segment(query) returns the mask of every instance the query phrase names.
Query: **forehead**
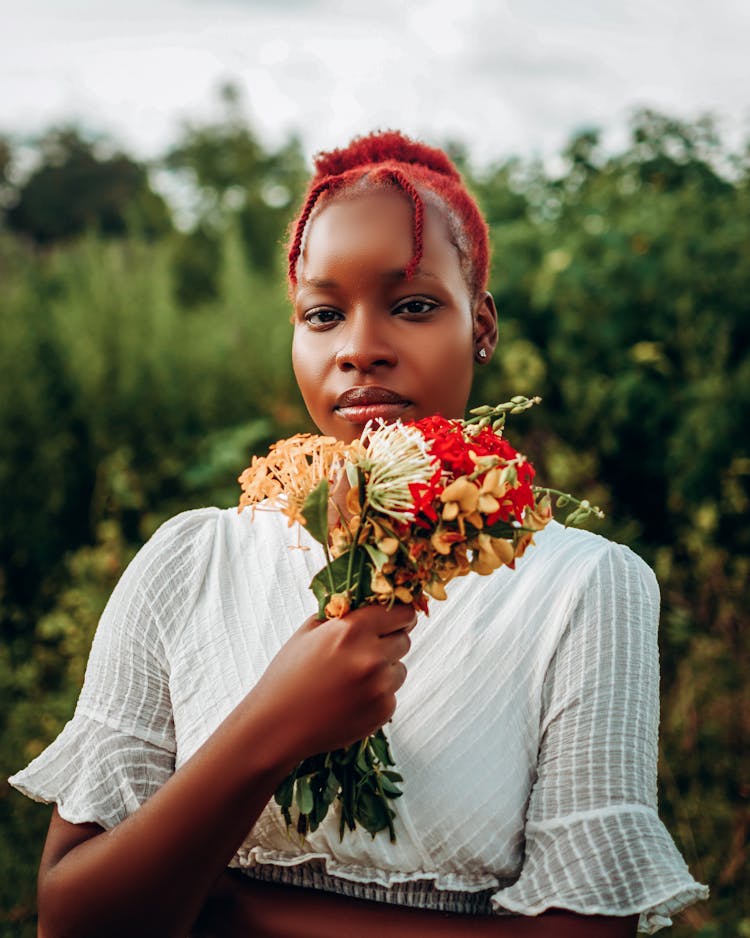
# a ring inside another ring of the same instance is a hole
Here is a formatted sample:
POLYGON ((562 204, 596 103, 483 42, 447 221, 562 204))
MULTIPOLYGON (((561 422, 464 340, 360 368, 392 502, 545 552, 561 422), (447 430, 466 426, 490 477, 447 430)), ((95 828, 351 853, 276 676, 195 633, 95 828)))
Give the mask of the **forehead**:
MULTIPOLYGON (((298 268, 300 284, 306 279, 319 277, 321 269, 331 263, 352 263, 363 269, 369 264, 388 266, 396 270, 408 266, 414 252, 414 209, 409 199, 398 191, 380 190, 357 194, 346 193, 326 201, 313 215, 306 230, 298 268)), ((460 256, 453 241, 443 211, 427 202, 424 207, 422 236, 423 240, 423 255, 420 269, 429 270, 437 268, 446 273, 461 272, 460 256)))

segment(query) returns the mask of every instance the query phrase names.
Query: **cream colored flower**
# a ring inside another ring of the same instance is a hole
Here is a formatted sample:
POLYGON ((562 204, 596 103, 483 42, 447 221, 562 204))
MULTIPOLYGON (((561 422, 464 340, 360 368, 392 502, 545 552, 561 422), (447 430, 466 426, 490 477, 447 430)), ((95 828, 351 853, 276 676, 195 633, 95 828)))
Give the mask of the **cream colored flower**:
POLYGON ((358 467, 364 472, 366 480, 366 499, 370 507, 376 511, 402 521, 412 521, 414 501, 409 488, 409 484, 429 482, 436 470, 436 460, 428 451, 426 441, 416 428, 397 423, 383 424, 373 428, 368 424, 362 436, 364 451, 357 461, 358 467))

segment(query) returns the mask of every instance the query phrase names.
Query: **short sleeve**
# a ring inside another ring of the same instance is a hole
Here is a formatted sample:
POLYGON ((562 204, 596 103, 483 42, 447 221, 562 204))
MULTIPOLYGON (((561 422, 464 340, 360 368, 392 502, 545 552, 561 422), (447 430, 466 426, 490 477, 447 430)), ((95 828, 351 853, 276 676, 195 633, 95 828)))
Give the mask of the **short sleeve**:
POLYGON ((630 549, 612 543, 602 552, 586 582, 545 676, 540 744, 536 778, 527 810, 524 860, 519 880, 491 897, 495 910, 533 916, 551 907, 585 914, 625 916, 640 913, 639 930, 652 933, 671 922, 670 916, 709 894, 706 887, 696 883, 658 816, 656 776, 658 744, 659 673, 657 635, 659 603, 658 586, 651 570, 630 549))
POLYGON ((71 823, 94 822, 109 830, 149 798, 174 773, 175 739, 169 688, 169 663, 165 650, 165 635, 189 614, 204 576, 215 527, 216 508, 183 513, 162 526, 134 558, 115 588, 100 619, 90 653, 83 686, 74 715, 54 742, 25 768, 9 779, 11 785, 35 800, 57 804, 60 815, 71 823))

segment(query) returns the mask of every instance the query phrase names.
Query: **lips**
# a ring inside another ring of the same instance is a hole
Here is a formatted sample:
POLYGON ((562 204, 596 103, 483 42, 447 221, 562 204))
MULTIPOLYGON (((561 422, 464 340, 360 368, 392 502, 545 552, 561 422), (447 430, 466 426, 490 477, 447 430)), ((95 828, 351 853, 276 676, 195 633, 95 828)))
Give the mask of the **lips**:
POLYGON ((334 408, 337 414, 352 423, 363 424, 372 419, 394 420, 398 418, 411 402, 396 392, 386 388, 375 386, 359 386, 348 389, 337 398, 334 408))
POLYGON ((386 388, 375 386, 358 386, 343 392, 337 399, 335 408, 343 408, 357 406, 365 406, 381 404, 404 404, 409 403, 401 395, 386 388))

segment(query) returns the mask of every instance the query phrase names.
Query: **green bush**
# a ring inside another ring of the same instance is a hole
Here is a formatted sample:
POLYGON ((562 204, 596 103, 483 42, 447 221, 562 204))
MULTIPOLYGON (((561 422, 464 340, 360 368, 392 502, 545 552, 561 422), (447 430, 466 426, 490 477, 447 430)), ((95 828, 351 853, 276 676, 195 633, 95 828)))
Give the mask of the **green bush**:
MULTIPOLYGON (((631 545, 655 567, 662 589, 662 814, 696 876, 712 887, 712 900, 688 911, 672 934, 721 938, 750 933, 750 899, 747 880, 750 702, 746 676, 750 669, 750 547, 745 519, 750 501, 750 314, 750 176, 748 160, 728 153, 706 121, 687 125, 647 112, 635 117, 629 146, 616 155, 601 153, 594 132, 574 138, 564 154, 565 171, 553 178, 540 167, 511 161, 471 176, 490 223, 494 254, 492 286, 501 316, 501 341, 494 361, 478 372, 474 401, 496 401, 514 393, 541 394, 545 403, 509 425, 508 435, 535 460, 542 480, 589 494, 609 510, 601 532, 631 545)), ((160 521, 179 510, 209 503, 232 505, 238 497, 234 478, 250 456, 275 438, 309 426, 289 369, 290 329, 282 268, 260 272, 250 265, 244 221, 229 213, 211 263, 197 270, 211 288, 187 290, 174 271, 185 270, 201 240, 101 241, 92 236, 45 254, 34 253, 8 236, 0 239, 0 518, 0 764, 9 773, 45 746, 71 715, 98 614, 127 560, 160 521)), ((33 935, 33 883, 47 812, 7 789, 0 792, 0 935, 33 935)), ((259 165, 273 178, 273 161, 260 156, 259 165)))

